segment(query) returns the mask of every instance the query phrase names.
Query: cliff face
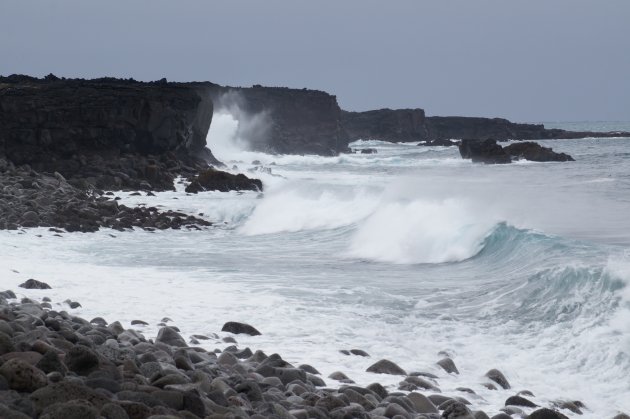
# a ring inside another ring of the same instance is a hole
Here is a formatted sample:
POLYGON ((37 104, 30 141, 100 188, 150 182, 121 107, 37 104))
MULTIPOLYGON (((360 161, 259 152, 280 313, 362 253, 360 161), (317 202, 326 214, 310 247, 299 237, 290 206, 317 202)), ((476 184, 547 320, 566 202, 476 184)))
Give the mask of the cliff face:
POLYGON ((485 140, 486 139, 494 139, 500 141, 511 139, 538 139, 545 138, 546 130, 543 125, 514 123, 502 118, 451 117, 436 117, 427 117, 427 128, 431 139, 453 139, 472 138, 485 140))
POLYGON ((258 117, 260 124, 244 134, 252 150, 284 154, 304 154, 335 155, 347 150, 348 138, 341 121, 341 110, 337 102, 336 97, 325 92, 313 90, 255 86, 250 88, 234 87, 222 87, 214 86, 212 96, 218 107, 224 104, 227 108, 236 104, 245 118, 258 117))
POLYGON ((482 140, 491 139, 499 141, 514 140, 559 139, 594 137, 630 136, 627 132, 576 132, 557 129, 547 129, 541 124, 532 124, 516 123, 500 118, 486 118, 449 116, 443 117, 439 116, 425 117, 423 109, 382 109, 364 112, 343 112, 343 121, 351 142, 360 139, 368 139, 395 142, 425 141, 453 139, 473 139, 482 140))
POLYGON ((36 171, 59 172, 66 177, 99 178, 103 186, 138 187, 134 183, 144 181, 157 189, 172 187, 172 176, 167 173, 168 169, 180 165, 192 165, 213 157, 204 151, 207 132, 212 119, 213 107, 209 92, 211 84, 178 84, 162 82, 143 83, 134 81, 110 79, 80 80, 58 79, 52 75, 44 79, 36 79, 24 76, 0 77, 0 155, 17 165, 29 164, 36 171))
POLYGON ((351 112, 343 111, 342 116, 343 125, 346 130, 351 142, 359 139, 370 140, 383 140, 395 142, 406 142, 424 140, 429 139, 429 133, 426 122, 425 113, 423 109, 382 109, 364 112, 351 112))

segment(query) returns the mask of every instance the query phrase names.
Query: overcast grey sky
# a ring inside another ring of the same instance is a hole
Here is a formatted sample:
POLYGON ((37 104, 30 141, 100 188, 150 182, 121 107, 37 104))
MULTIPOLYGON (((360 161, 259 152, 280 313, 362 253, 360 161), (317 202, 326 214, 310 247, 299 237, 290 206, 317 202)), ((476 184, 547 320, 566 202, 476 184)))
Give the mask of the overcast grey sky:
POLYGON ((431 115, 499 116, 519 121, 630 120, 630 0, 438 0, 434 1, 406 0, 371 1, 367 0, 223 0, 113 0, 101 1, 79 0, 0 0, 0 74, 22 73, 40 76, 50 73, 68 77, 119 76, 151 81, 163 77, 177 81, 206 80, 229 85, 268 85, 316 88, 336 94, 343 109, 364 110, 385 107, 422 107, 431 115))

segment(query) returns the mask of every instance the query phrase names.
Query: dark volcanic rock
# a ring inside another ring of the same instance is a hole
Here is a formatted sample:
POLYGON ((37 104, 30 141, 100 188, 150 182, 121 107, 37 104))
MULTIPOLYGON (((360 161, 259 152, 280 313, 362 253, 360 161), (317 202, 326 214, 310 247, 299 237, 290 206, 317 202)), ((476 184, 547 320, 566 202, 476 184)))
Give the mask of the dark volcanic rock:
POLYGON ((510 389, 511 387, 508 381, 504 375, 499 370, 495 369, 491 369, 484 375, 487 377, 498 384, 505 389, 510 389))
POLYGON ((42 371, 26 362, 22 360, 14 358, 4 362, 0 368, 0 375, 4 376, 7 381, 10 388, 17 391, 26 392, 32 392, 46 385, 47 381, 46 375, 42 371))
POLYGON ((459 372, 454 362, 451 358, 446 357, 437 362, 438 365, 443 368, 446 372, 459 374, 459 372))
POLYGON ((429 138, 425 118, 425 114, 423 109, 380 109, 363 112, 351 112, 343 111, 342 116, 343 124, 348 134, 350 141, 360 140, 358 139, 397 142, 421 141, 429 138))
POLYGON ((216 86, 212 89, 213 99, 217 108, 227 108, 238 107, 246 122, 255 119, 260 120, 257 125, 240 133, 246 139, 252 150, 283 154, 302 154, 335 155, 348 150, 349 138, 342 125, 342 112, 337 102, 336 97, 325 92, 307 89, 293 89, 281 87, 265 87, 257 85, 250 88, 216 86))
POLYGON ((257 329, 250 325, 244 323, 234 322, 227 322, 222 327, 221 331, 228 332, 236 334, 247 334, 253 336, 262 335, 257 329))
POLYGON ((156 343, 157 342, 163 343, 170 346, 181 347, 188 347, 185 340, 174 328, 166 326, 168 327, 163 327, 159 330, 158 335, 156 339, 156 343))
POLYGON ((505 401, 505 405, 507 406, 509 405, 518 406, 533 407, 537 407, 537 405, 529 400, 523 397, 519 396, 511 396, 505 401))
POLYGON ((108 78, 90 80, 49 78, 39 79, 23 76, 0 77, 0 155, 17 166, 27 164, 36 171, 57 172, 70 181, 91 182, 98 188, 172 189, 176 169, 197 164, 216 161, 204 147, 214 108, 209 93, 212 84, 146 83, 108 78))
POLYGON ((531 161, 542 162, 558 161, 562 162, 575 160, 568 154, 555 152, 550 148, 541 146, 540 144, 533 142, 525 141, 527 142, 520 142, 511 144, 502 148, 514 159, 523 159, 531 161))
POLYGON ((396 375, 406 375, 406 372, 396 364, 386 359, 382 359, 367 368, 367 372, 396 375))
POLYGON ((38 281, 34 279, 29 279, 23 283, 19 285, 19 287, 29 289, 51 289, 51 288, 47 283, 38 281))
POLYGON ((232 174, 212 168, 209 168, 199 173, 196 177, 190 179, 191 183, 186 187, 185 191, 191 193, 196 193, 204 191, 218 191, 225 192, 233 190, 243 190, 262 191, 263 187, 262 182, 258 179, 251 179, 242 174, 232 174))
POLYGON ((511 163, 510 155, 499 145, 493 139, 483 140, 463 139, 458 148, 463 159, 472 159, 473 162, 477 162, 489 164, 500 164, 511 163))
POLYGON ((525 418, 527 419, 568 419, 568 417, 557 411, 551 409, 545 408, 537 410, 532 413, 525 418))

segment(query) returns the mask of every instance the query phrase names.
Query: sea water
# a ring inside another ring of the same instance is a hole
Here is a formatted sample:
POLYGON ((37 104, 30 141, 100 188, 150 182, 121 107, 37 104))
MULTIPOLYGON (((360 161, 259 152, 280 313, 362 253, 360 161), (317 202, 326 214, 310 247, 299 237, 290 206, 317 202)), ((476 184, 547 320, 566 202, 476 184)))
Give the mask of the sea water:
MULTIPOLYGON (((177 191, 157 193, 155 197, 116 192, 126 205, 148 205, 195 214, 214 222, 213 228, 200 231, 104 231, 58 235, 44 228, 0 232, 0 286, 31 298, 52 297, 57 309, 71 310, 61 302, 69 298, 83 304, 72 313, 88 318, 98 316, 121 321, 127 328, 135 318, 151 323, 140 330, 149 338, 156 337, 160 320, 169 316, 187 338, 193 334, 227 335, 219 331, 225 321, 243 321, 261 330, 262 336, 236 335, 239 346, 279 353, 292 364, 309 363, 321 371, 329 386, 339 385, 327 375, 340 370, 362 386, 377 381, 395 390, 401 377, 366 373, 367 366, 384 357, 408 370, 436 373, 443 394, 463 396, 491 415, 498 413, 506 398, 525 388, 535 394, 533 401, 545 407, 558 400, 579 400, 585 403, 584 418, 605 418, 630 409, 630 138, 544 141, 540 143, 572 155, 577 162, 559 163, 518 162, 510 165, 480 165, 461 159, 456 147, 435 147, 368 141, 352 143, 354 149, 375 148, 376 154, 343 154, 337 157, 279 156, 245 151, 237 136, 238 122, 225 113, 215 116, 208 140, 210 148, 231 170, 263 179, 265 192, 185 194, 182 183, 176 183, 177 191), (493 367, 504 372, 513 389, 488 391, 484 374, 493 367), (16 285, 31 277, 52 284, 53 290, 23 290, 16 285), (444 352, 452 357, 461 374, 448 374, 435 364, 444 352), (343 355, 339 350, 359 348, 369 353, 370 358, 343 355), (457 386, 472 388, 476 395, 456 391, 457 386)), ((227 346, 219 338, 201 342, 208 350, 227 346)), ((598 130, 611 124, 581 124, 580 129, 598 130)), ((630 124, 615 123, 615 129, 630 130, 630 124)))

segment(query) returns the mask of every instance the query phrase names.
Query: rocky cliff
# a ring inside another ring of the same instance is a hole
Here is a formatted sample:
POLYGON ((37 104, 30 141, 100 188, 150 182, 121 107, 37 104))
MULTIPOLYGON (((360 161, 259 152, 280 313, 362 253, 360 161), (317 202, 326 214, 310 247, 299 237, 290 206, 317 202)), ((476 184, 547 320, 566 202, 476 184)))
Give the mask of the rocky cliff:
POLYGON ((212 119, 213 107, 209 92, 213 85, 209 83, 179 84, 163 81, 147 83, 107 78, 90 80, 60 79, 51 75, 44 79, 37 79, 25 76, 0 77, 0 156, 17 165, 27 164, 36 171, 59 172, 69 180, 77 179, 86 180, 101 188, 171 189, 174 173, 180 171, 187 172, 214 159, 205 148, 206 136, 212 119))
POLYGON ((341 121, 341 111, 335 96, 317 90, 254 86, 249 88, 239 87, 226 87, 214 86, 212 96, 217 107, 223 107, 228 110, 237 108, 235 116, 244 118, 242 124, 255 119, 257 123, 241 133, 253 150, 284 154, 303 154, 336 155, 347 150, 348 138, 341 121))
POLYGON ((438 116, 425 117, 423 109, 383 109, 363 112, 343 112, 343 119, 344 127, 347 131, 350 141, 361 139, 369 139, 396 142, 427 141, 453 139, 476 139, 480 140, 491 139, 502 141, 510 140, 559 139, 595 137, 630 136, 630 133, 618 132, 576 132, 557 129, 547 129, 541 124, 532 124, 516 123, 500 118, 487 118, 448 116, 444 117, 438 116))
POLYGON ((423 109, 382 109, 373 111, 359 112, 353 112, 343 111, 342 116, 343 125, 347 132, 349 138, 353 141, 358 139, 371 140, 383 140, 397 142, 407 142, 425 140, 429 138, 429 132, 426 121, 425 113, 423 109))

